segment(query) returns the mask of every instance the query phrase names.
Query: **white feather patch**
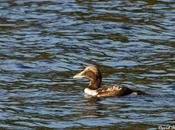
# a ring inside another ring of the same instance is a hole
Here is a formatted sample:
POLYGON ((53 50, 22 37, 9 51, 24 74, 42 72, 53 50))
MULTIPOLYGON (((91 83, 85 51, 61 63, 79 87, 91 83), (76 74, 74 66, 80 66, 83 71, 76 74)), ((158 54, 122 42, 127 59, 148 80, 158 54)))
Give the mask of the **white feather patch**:
POLYGON ((92 96, 96 96, 98 94, 96 90, 88 89, 90 88, 85 88, 84 91, 85 94, 92 96))

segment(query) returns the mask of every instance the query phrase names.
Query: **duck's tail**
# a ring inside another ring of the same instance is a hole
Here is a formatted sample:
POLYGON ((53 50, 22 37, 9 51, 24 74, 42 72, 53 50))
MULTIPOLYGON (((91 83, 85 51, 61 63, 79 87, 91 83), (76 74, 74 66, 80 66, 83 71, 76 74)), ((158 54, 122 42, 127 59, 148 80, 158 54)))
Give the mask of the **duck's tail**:
POLYGON ((147 93, 140 90, 134 89, 131 90, 133 91, 132 94, 137 95, 151 95, 147 93))

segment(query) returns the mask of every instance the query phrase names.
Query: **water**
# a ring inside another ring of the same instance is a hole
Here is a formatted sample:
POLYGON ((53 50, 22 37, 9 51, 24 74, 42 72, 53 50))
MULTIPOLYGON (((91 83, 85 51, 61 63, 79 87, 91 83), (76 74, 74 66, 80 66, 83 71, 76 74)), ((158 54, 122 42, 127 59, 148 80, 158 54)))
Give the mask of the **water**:
POLYGON ((154 130, 158 128, 162 125, 168 125, 173 126, 175 123, 175 25, 175 4, 174 0, 139 0, 135 1, 131 0, 117 0, 88 0, 84 1, 78 0, 26 0, 1 0, 0 3, 0 101, 0 129, 19 130, 42 129, 90 129, 94 130, 99 129, 125 129, 154 130), (94 101, 90 101, 83 96, 83 89, 87 84, 87 80, 76 80, 71 77, 79 72, 88 64, 98 65, 103 73, 103 84, 114 84, 119 82, 131 88, 136 88, 156 95, 152 97, 147 96, 143 97, 129 96, 118 98, 117 97, 94 101))

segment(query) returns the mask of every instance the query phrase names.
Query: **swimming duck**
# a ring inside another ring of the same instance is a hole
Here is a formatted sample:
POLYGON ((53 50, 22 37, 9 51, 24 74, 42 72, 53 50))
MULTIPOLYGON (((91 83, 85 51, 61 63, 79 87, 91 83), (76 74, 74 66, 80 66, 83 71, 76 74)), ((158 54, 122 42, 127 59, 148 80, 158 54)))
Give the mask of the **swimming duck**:
POLYGON ((123 96, 131 94, 138 95, 146 95, 148 94, 144 92, 139 90, 131 89, 130 88, 119 85, 112 85, 105 87, 101 87, 102 79, 102 77, 101 72, 97 66, 89 66, 87 67, 81 72, 75 75, 73 78, 86 78, 90 80, 88 87, 84 89, 84 93, 90 96, 95 97, 106 97, 119 96, 123 96))

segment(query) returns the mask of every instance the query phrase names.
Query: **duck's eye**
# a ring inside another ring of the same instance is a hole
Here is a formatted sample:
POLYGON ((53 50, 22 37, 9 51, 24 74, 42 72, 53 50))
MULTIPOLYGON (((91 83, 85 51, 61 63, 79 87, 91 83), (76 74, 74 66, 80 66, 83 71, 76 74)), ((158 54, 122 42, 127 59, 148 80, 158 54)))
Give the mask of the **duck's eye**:
POLYGON ((92 78, 94 79, 95 77, 94 73, 91 71, 86 71, 85 74, 87 77, 92 78))

